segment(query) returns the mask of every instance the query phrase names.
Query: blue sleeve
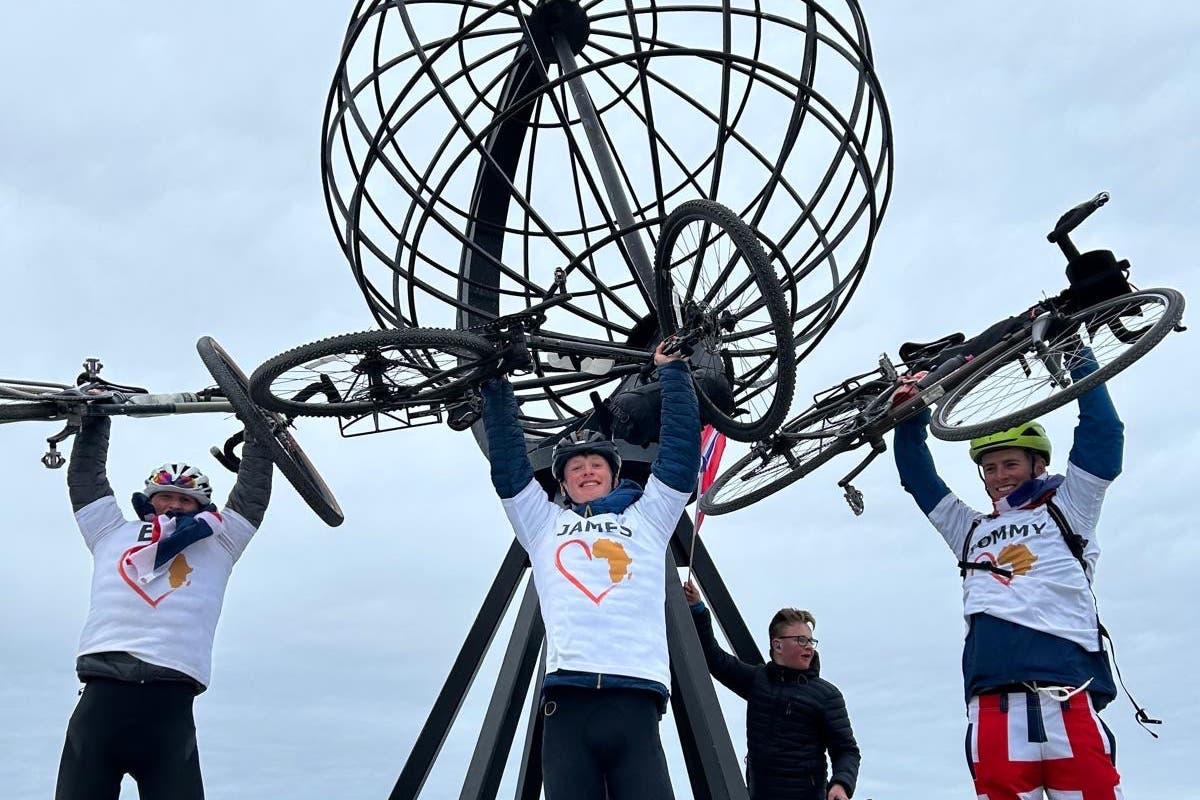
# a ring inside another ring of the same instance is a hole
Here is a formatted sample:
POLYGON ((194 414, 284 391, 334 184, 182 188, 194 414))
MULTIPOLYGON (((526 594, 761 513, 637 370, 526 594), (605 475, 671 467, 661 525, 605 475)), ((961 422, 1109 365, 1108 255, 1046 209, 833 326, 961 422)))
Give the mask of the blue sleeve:
POLYGON ((928 515, 950 491, 937 473, 932 456, 926 444, 927 428, 931 415, 927 409, 916 416, 896 426, 893 441, 894 458, 903 488, 912 496, 923 513, 928 515))
POLYGON ((494 379, 483 384, 481 391, 483 402, 483 419, 486 431, 492 483, 499 496, 504 500, 514 497, 533 480, 534 474, 528 455, 523 431, 518 420, 518 405, 511 384, 505 379, 494 379))
MULTIPOLYGON (((1079 423, 1075 429, 1073 444, 1068 460, 1090 474, 1102 479, 1111 481, 1119 475, 1122 468, 1123 446, 1123 424, 1119 418, 1105 384, 1101 383, 1078 398, 1079 414, 1079 423)), ((1079 352, 1083 358, 1071 370, 1072 376, 1077 382, 1099 368, 1090 349, 1085 348, 1079 352)))
POLYGON ((677 491, 690 493, 695 488, 700 464, 700 424, 698 404, 689 365, 683 359, 665 363, 658 368, 661 391, 661 422, 660 445, 657 457, 651 466, 652 473, 667 486, 677 491))

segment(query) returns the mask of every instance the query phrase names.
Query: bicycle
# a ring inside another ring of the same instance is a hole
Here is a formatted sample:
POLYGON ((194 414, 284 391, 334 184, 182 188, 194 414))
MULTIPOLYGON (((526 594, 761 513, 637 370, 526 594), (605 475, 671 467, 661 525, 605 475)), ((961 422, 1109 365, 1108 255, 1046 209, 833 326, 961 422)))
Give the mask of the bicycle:
MULTIPOLYGON (((455 429, 464 430, 479 418, 478 384, 498 373, 514 375, 514 389, 522 402, 570 392, 592 389, 609 382, 647 373, 652 347, 615 343, 543 331, 548 311, 571 301, 564 270, 559 270, 540 303, 467 330, 406 328, 346 334, 297 347, 265 361, 250 377, 250 395, 260 406, 283 414, 339 417, 344 436, 406 427, 445 420, 455 429)), ((790 313, 777 278, 752 229, 730 211, 712 200, 687 201, 665 218, 656 251, 655 274, 659 332, 663 339, 673 337, 695 365, 723 375, 728 395, 699 380, 697 394, 704 417, 731 438, 751 442, 774 431, 784 420, 794 392, 795 362, 790 313)), ((580 414, 568 414, 526 427, 556 427, 570 425, 580 414)))
MULTIPOLYGON (((314 512, 330 526, 340 525, 345 518, 334 496, 291 433, 291 418, 260 409, 249 398, 246 375, 214 339, 204 336, 197 343, 197 350, 216 384, 193 392, 150 393, 144 388, 110 382, 100 376, 103 364, 96 358, 87 359, 74 385, 32 380, 0 379, 0 423, 23 421, 66 421, 63 430, 47 439, 48 449, 41 459, 46 468, 60 469, 67 461, 56 446, 79 431, 84 416, 128 416, 139 417, 197 413, 234 413, 257 442, 263 442, 271 459, 314 512)), ((243 442, 244 432, 239 430, 220 447, 212 447, 209 452, 226 468, 236 473, 240 462, 235 449, 243 442)))
POLYGON ((1172 330, 1183 331, 1184 297, 1174 289, 1161 288, 1133 291, 1127 283, 1128 262, 1117 262, 1108 251, 1092 251, 1081 256, 1068 234, 1110 199, 1104 192, 1064 213, 1047 238, 1067 256, 1070 286, 1055 297, 1043 299, 1019 315, 1000 321, 969 341, 960 332, 928 343, 907 343, 900 348, 900 362, 894 363, 884 354, 877 369, 852 377, 814 396, 814 403, 721 474, 700 500, 700 509, 709 516, 728 513, 750 505, 799 480, 839 454, 870 444, 871 452, 838 483, 855 515, 863 513, 863 494, 850 483, 886 448, 882 436, 894 427, 936 403, 930 427, 936 437, 949 441, 965 440, 998 432, 1052 411, 1119 373, 1154 347, 1172 330), (1100 368, 1079 381, 1072 380, 1071 369, 1080 363, 1079 351, 1084 345, 1092 351, 1100 368))

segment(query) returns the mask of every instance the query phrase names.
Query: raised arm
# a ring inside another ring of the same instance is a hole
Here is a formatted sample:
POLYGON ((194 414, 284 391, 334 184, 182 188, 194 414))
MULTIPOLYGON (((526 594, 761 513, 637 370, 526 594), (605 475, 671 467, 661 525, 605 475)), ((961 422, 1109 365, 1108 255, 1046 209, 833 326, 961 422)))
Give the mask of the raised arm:
POLYGON ((502 378, 496 378, 483 384, 481 391, 483 402, 483 419, 486 431, 492 483, 501 499, 513 498, 533 480, 534 472, 528 457, 524 435, 518 420, 518 405, 510 382, 502 378))
POLYGON ((652 474, 665 484, 676 491, 690 493, 695 488, 700 461, 700 425, 698 404, 689 366, 683 359, 661 361, 658 368, 661 391, 661 427, 659 452, 651 467, 652 474))
POLYGON ((933 459, 926 443, 928 426, 932 413, 927 409, 895 427, 893 443, 894 457, 902 486, 912 496, 923 513, 929 515, 933 510, 951 491, 937 473, 933 459))
POLYGON ((265 447, 251 436, 250 431, 246 430, 236 482, 229 495, 226 506, 241 515, 256 529, 260 527, 270 498, 274 465, 265 447))
POLYGON ((106 475, 106 464, 112 420, 106 416, 83 416, 80 431, 75 435, 68 467, 67 482, 73 512, 77 512, 88 505, 103 497, 112 495, 113 491, 106 475))
POLYGON ((713 631, 711 614, 700 600, 697 592, 690 582, 684 586, 684 590, 709 671, 717 680, 744 699, 748 698, 758 667, 746 663, 723 650, 716 640, 713 631))
MULTIPOLYGON (((1105 384, 1101 383, 1078 398, 1079 422, 1075 429, 1073 445, 1069 457, 1069 461, 1094 476, 1110 482, 1121 473, 1123 450, 1123 424, 1119 418, 1105 384)), ((1078 381, 1095 371, 1098 366, 1090 349, 1085 348, 1080 351, 1081 360, 1071 370, 1072 377, 1078 381)))

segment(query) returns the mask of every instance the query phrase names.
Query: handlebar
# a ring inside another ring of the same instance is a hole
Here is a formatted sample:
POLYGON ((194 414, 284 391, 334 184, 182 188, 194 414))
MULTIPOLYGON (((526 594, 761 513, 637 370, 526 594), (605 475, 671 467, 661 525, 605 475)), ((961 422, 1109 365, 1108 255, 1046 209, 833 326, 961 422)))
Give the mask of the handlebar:
POLYGON ((1079 257, 1079 252, 1069 238, 1069 234, 1093 213, 1109 201, 1110 195, 1106 192, 1100 192, 1092 198, 1074 207, 1061 216, 1052 230, 1047 236, 1048 241, 1059 245, 1065 256, 1070 260, 1079 257))

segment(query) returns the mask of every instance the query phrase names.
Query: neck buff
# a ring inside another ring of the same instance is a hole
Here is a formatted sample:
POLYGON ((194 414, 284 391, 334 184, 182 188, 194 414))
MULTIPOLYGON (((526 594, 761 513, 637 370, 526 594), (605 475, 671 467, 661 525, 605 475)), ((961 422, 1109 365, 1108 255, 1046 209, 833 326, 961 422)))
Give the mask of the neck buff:
POLYGON ((1011 510, 1033 508, 1044 503, 1047 498, 1051 497, 1064 480, 1064 476, 1043 474, 1022 483, 1006 496, 994 501, 994 517, 1011 510))

